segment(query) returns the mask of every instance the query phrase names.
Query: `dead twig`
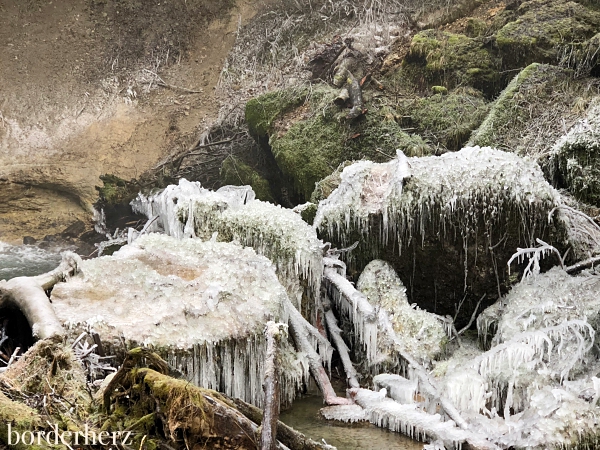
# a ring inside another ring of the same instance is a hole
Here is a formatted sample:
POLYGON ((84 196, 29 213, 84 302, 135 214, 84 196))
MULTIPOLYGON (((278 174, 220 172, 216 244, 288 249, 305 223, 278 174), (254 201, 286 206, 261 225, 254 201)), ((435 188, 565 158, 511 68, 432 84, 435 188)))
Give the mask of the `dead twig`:
POLYGON ((203 93, 202 89, 198 90, 194 90, 179 86, 170 84, 165 82, 158 74, 147 69, 143 69, 144 71, 149 73, 155 76, 157 81, 156 80, 156 84, 162 87, 168 88, 170 89, 177 90, 192 94, 196 94, 203 93))

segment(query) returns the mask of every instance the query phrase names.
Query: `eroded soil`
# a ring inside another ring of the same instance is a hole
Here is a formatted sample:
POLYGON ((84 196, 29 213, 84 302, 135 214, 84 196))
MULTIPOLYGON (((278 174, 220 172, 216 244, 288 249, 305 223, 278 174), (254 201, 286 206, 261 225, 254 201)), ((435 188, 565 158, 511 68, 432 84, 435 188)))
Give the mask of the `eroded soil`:
POLYGON ((92 204, 97 200, 96 186, 101 185, 100 175, 108 173, 127 179, 135 178, 167 156, 193 144, 216 116, 219 104, 215 92, 223 62, 234 42, 237 28, 252 17, 261 4, 247 0, 227 2, 177 0, 168 2, 127 0, 119 2, 103 0, 0 0, 0 241, 20 242, 24 236, 40 237, 61 232, 76 220, 91 221, 92 204))

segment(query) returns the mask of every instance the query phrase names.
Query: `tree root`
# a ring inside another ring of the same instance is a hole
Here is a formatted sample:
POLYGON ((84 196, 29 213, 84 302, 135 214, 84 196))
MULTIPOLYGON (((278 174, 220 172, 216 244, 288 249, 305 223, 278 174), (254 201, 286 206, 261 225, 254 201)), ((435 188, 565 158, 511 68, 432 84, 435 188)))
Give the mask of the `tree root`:
POLYGON ((50 289, 57 283, 64 280, 78 272, 81 261, 79 256, 71 252, 64 252, 61 264, 55 269, 45 274, 33 277, 19 277, 6 281, 0 281, 0 307, 11 304, 17 307, 23 314, 31 327, 34 338, 43 339, 64 335, 64 331, 45 292, 50 289))

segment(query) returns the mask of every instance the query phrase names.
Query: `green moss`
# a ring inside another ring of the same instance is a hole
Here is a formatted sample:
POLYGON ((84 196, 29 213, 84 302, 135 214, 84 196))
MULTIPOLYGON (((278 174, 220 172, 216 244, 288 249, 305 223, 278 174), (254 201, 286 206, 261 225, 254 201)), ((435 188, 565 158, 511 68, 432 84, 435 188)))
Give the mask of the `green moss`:
POLYGON ((139 188, 124 180, 112 174, 107 174, 99 176, 103 183, 102 187, 95 186, 97 191, 98 191, 101 201, 109 205, 115 205, 127 203, 136 195, 139 188))
POLYGON ((267 135, 270 130, 274 120, 289 109, 299 105, 304 102, 308 94, 308 90, 301 88, 269 92, 258 97, 248 101, 245 108, 245 119, 252 134, 259 137, 267 135))
POLYGON ((224 185, 250 185, 254 191, 259 200, 274 202, 274 198, 271 189, 267 180, 263 177, 254 169, 239 159, 233 156, 228 156, 222 163, 220 171, 221 180, 224 185))
MULTIPOLYGON (((10 423, 11 427, 11 431, 16 431, 20 433, 27 431, 34 431, 44 424, 41 418, 36 411, 25 405, 11 400, 0 391, 0 443, 8 443, 8 424, 10 423)), ((50 448, 50 446, 30 446, 21 444, 11 445, 11 448, 22 450, 36 448, 50 448)), ((17 437, 12 435, 12 443, 17 437)))
POLYGON ((325 89, 319 92, 318 98, 311 99, 311 112, 307 118, 303 120, 288 119, 289 129, 273 133, 270 137, 269 143, 278 166, 293 187, 294 191, 305 198, 309 198, 314 189, 315 183, 333 171, 342 158, 346 132, 337 109, 332 102, 336 95, 335 91, 331 89, 325 89))
POLYGON ((415 80, 416 82, 425 81, 427 85, 442 85, 449 88, 459 85, 468 85, 481 90, 491 95, 498 89, 500 61, 486 48, 482 40, 471 38, 465 35, 433 30, 425 30, 416 34, 413 38, 409 52, 404 62, 405 66, 414 65, 417 70, 413 72, 412 76, 424 76, 424 80, 415 80))
POLYGON ((475 18, 469 18, 466 25, 465 30, 465 34, 470 37, 473 38, 484 36, 488 32, 489 26, 483 21, 479 19, 475 18))
POLYGON ((341 181, 341 174, 344 168, 354 163, 351 161, 345 161, 339 165, 335 171, 317 183, 313 192, 310 199, 311 203, 318 204, 322 200, 326 199, 339 185, 341 181))
POLYGON ((448 89, 446 87, 442 86, 432 86, 432 88, 431 89, 434 94, 440 94, 444 95, 448 93, 448 89))
POLYGON ((479 91, 469 88, 459 88, 452 91, 447 95, 438 94, 414 101, 405 102, 400 109, 408 125, 416 127, 419 133, 432 142, 448 150, 455 151, 460 149, 468 139, 472 131, 478 127, 483 120, 488 110, 488 105, 479 91))
POLYGON ((563 46, 570 43, 587 39, 594 35, 600 26, 600 13, 589 9, 583 5, 572 1, 556 0, 532 0, 522 4, 517 11, 517 19, 508 23, 497 32, 496 42, 506 65, 516 67, 536 62, 549 63, 557 63, 563 46))
POLYGON ((564 132, 564 128, 557 125, 557 118, 566 123, 574 123, 585 110, 593 94, 589 79, 574 79, 572 71, 553 66, 534 63, 523 70, 512 80, 493 105, 483 123, 473 134, 469 142, 469 145, 490 146, 515 153, 537 157, 547 152, 549 145, 557 140, 564 132), (539 135, 543 129, 543 138, 539 135))
MULTIPOLYGON (((339 91, 323 84, 313 86, 303 103, 297 103, 295 108, 291 102, 281 111, 271 114, 267 125, 266 119, 261 122, 268 137, 271 151, 277 165, 296 199, 301 203, 310 198, 316 183, 332 173, 341 162, 348 160, 370 159, 376 161, 385 161, 395 156, 397 148, 410 156, 430 155, 434 151, 421 137, 407 134, 396 121, 396 113, 392 108, 385 106, 381 107, 375 102, 370 101, 368 113, 355 120, 348 120, 346 116, 347 110, 335 106, 333 102, 339 91)), ((221 174, 235 179, 236 185, 240 182, 238 176, 232 177, 228 166, 224 166, 221 174)), ((279 98, 284 94, 272 93, 269 98, 279 98)), ((249 183, 248 179, 241 178, 243 182, 249 183)))

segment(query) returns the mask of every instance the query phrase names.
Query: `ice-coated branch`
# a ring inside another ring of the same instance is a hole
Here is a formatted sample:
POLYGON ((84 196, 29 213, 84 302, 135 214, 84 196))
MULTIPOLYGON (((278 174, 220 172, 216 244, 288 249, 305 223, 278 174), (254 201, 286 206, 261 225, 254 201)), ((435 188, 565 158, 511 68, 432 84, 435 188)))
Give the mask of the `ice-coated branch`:
POLYGON ((19 277, 6 281, 0 281, 0 307, 9 304, 16 306, 23 314, 31 327, 33 336, 38 339, 45 339, 55 336, 60 336, 65 333, 45 292, 57 283, 78 272, 81 262, 80 257, 73 252, 64 252, 62 261, 57 268, 45 274, 33 277, 19 277))
POLYGON ((330 308, 325 315, 326 322, 328 330, 340 356, 344 369, 348 383, 351 388, 359 388, 360 385, 357 379, 358 375, 350 359, 348 348, 341 336, 339 327, 338 327, 336 318, 332 310, 330 308))
MULTIPOLYGON (((323 395, 326 404, 331 405, 351 404, 352 400, 337 396, 332 386, 326 371, 322 364, 322 358, 316 351, 314 347, 309 341, 308 335, 320 335, 318 331, 307 322, 288 299, 286 307, 289 312, 289 329, 296 345, 297 350, 306 354, 309 364, 310 371, 323 395)), ((321 337, 326 343, 328 341, 321 337)))
POLYGON ((278 423, 280 400, 280 390, 279 379, 280 367, 278 353, 278 347, 281 340, 287 338, 287 325, 270 321, 266 324, 265 333, 267 344, 265 368, 265 378, 263 388, 265 395, 265 404, 261 430, 260 443, 261 450, 274 450, 276 447, 277 423, 278 423))
POLYGON ((366 348, 368 361, 373 361, 376 357, 377 329, 375 309, 368 301, 365 295, 358 291, 354 287, 345 277, 339 274, 337 270, 331 267, 326 267, 324 271, 324 279, 335 290, 334 299, 339 296, 346 301, 352 309, 348 311, 354 323, 355 331, 366 348))
POLYGON ((540 270, 539 261, 549 253, 555 253, 558 257, 561 266, 564 270, 564 258, 561 256, 559 251, 553 246, 545 242, 538 238, 536 241, 539 245, 539 247, 529 248, 517 248, 517 252, 511 257, 507 263, 509 270, 511 264, 515 259, 519 262, 523 262, 526 257, 530 258, 528 264, 524 271, 522 279, 523 280, 532 275, 538 275, 540 270))

